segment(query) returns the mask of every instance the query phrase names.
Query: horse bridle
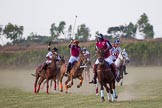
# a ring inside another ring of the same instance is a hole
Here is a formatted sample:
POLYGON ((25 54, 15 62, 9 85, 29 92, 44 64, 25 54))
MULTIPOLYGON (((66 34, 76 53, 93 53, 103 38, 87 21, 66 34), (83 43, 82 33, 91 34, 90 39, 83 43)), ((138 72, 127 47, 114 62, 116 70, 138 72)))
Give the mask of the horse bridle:
POLYGON ((123 60, 120 58, 119 57, 120 61, 125 62, 123 61, 127 59, 123 56, 122 52, 124 51, 122 51, 120 52, 122 57, 123 57, 124 60, 123 60))

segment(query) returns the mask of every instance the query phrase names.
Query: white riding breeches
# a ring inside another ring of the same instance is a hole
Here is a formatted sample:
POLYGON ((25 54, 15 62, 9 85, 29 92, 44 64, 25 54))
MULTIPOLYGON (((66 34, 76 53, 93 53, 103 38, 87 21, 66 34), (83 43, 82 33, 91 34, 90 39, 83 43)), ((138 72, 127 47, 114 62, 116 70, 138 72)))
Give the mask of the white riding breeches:
POLYGON ((73 61, 78 61, 79 59, 79 57, 77 57, 71 56, 68 62, 71 63, 75 62, 73 61))
POLYGON ((48 64, 52 63, 52 60, 46 60, 46 64, 48 64))
MULTIPOLYGON (((110 64, 108 65, 111 65, 113 63, 114 63, 111 56, 110 56, 106 58, 105 57, 105 61, 110 64)), ((95 63, 95 64, 99 64, 98 58, 95 63)))

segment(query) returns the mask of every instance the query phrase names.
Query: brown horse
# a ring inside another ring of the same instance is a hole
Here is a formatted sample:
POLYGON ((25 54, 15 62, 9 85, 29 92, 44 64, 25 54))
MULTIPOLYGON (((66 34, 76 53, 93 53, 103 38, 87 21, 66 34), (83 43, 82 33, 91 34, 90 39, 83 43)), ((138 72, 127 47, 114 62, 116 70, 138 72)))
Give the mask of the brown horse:
POLYGON ((100 49, 97 51, 97 55, 98 57, 99 63, 97 67, 97 72, 98 82, 100 83, 101 97, 102 102, 105 101, 104 96, 104 88, 105 86, 107 93, 109 102, 110 101, 114 101, 114 98, 118 98, 117 97, 115 90, 115 78, 111 70, 111 69, 108 64, 104 59, 104 50, 100 49), (108 83, 109 87, 107 85, 108 83), (111 100, 110 98, 111 95, 111 100))
MULTIPOLYGON (((62 66, 65 62, 65 60, 63 56, 60 56, 60 59, 57 63, 56 61, 57 67, 57 71, 56 80, 54 82, 54 87, 53 85, 54 89, 55 91, 56 89, 58 84, 58 88, 59 86, 60 72, 61 65, 62 66)), ((46 79, 42 85, 41 89, 43 89, 45 84, 46 82, 47 84, 46 79)), ((51 79, 50 86, 50 90, 52 87, 52 80, 54 79, 51 79)))
MULTIPOLYGON (((82 52, 81 52, 79 56, 79 60, 76 62, 74 64, 70 71, 67 79, 65 83, 65 89, 66 91, 64 92, 68 93, 68 89, 69 87, 70 89, 73 84, 73 79, 77 78, 81 81, 80 82, 77 86, 78 89, 81 85, 82 87, 83 79, 82 73, 83 74, 84 67, 81 67, 81 65, 85 62, 85 58, 82 52), (71 84, 69 85, 67 85, 70 80, 71 82, 71 84)), ((62 80, 66 71, 66 64, 64 64, 61 66, 60 73, 60 90, 62 93, 63 89, 62 80)))
POLYGON ((42 66, 38 66, 36 69, 35 77, 34 92, 34 93, 38 93, 40 89, 40 87, 43 81, 46 79, 47 87, 46 91, 47 95, 49 92, 48 88, 49 90, 49 80, 52 79, 55 81, 56 81, 57 69, 56 63, 57 59, 57 55, 55 54, 53 54, 52 58, 52 62, 50 66, 48 66, 45 72, 41 72, 41 74, 39 71, 41 67, 42 66), (38 89, 37 86, 37 82, 38 84, 38 89))

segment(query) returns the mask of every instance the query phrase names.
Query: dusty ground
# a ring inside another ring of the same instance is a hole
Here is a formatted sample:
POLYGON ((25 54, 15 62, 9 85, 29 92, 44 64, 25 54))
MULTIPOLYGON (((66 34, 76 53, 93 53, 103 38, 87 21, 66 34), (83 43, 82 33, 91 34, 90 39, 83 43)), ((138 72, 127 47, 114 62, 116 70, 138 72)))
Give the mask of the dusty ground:
MULTIPOLYGON (((117 89, 120 89, 120 92, 118 93, 119 97, 118 100, 123 101, 127 100, 131 100, 140 98, 144 98, 147 94, 148 96, 150 92, 149 86, 151 86, 151 83, 149 82, 152 82, 156 80, 160 80, 162 77, 162 67, 128 67, 127 70, 129 74, 126 76, 125 77, 123 86, 118 86, 118 83, 117 85, 117 89), (140 85, 145 85, 144 88, 140 88, 140 92, 135 89, 139 86, 137 85, 142 86, 140 85)), ((29 74, 34 73, 34 69, 27 69, 23 70, 23 69, 18 70, 20 69, 13 70, 15 69, 9 70, 0 69, 0 88, 18 88, 23 90, 24 91, 25 91, 33 93, 34 77, 33 77, 29 74)), ((81 93, 86 95, 93 94, 95 95, 95 85, 92 84, 91 86, 85 79, 82 87, 78 89, 76 86, 79 82, 78 80, 74 80, 74 86, 69 90, 71 94, 72 93, 81 93)), ((55 92, 52 88, 51 93, 59 92, 58 89, 55 92)), ((44 89, 40 91, 43 92, 45 92, 45 87, 44 89)), ((91 73, 91 80, 92 78, 92 71, 91 73)), ((66 78, 65 76, 64 81, 66 78)))

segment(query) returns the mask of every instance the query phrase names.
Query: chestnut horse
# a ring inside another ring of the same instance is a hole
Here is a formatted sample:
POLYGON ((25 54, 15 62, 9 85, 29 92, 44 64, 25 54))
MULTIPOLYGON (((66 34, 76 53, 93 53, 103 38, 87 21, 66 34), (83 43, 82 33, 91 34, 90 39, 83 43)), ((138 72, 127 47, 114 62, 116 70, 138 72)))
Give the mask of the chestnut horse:
MULTIPOLYGON (((68 88, 72 88, 71 87, 73 84, 73 79, 77 78, 81 81, 80 82, 77 86, 78 89, 81 85, 82 87, 83 80, 83 76, 82 76, 84 68, 85 67, 80 65, 83 65, 86 59, 85 58, 83 53, 81 52, 79 55, 79 60, 75 62, 70 71, 67 79, 65 82, 65 89, 66 91, 64 92, 68 93, 68 88), (70 80, 71 82, 71 83, 69 86, 68 83, 70 80)), ((60 71, 60 91, 63 92, 63 89, 62 80, 66 71, 66 63, 62 65, 60 71)))
POLYGON ((42 66, 39 66, 36 68, 35 77, 34 92, 34 93, 38 93, 40 89, 40 87, 43 81, 46 79, 47 87, 46 91, 47 95, 49 92, 48 88, 49 90, 49 80, 52 79, 55 81, 56 81, 57 69, 56 63, 57 59, 57 55, 55 54, 53 54, 52 58, 52 62, 50 66, 49 65, 44 73, 44 71, 40 73, 39 71, 41 67, 42 66), (38 89, 37 86, 37 82, 38 84, 38 89))
POLYGON ((99 61, 99 63, 97 67, 97 74, 98 82, 100 83, 101 99, 102 102, 105 101, 104 96, 104 86, 107 92, 108 100, 113 102, 115 98, 117 98, 116 92, 115 89, 115 78, 112 71, 111 70, 110 66, 108 64, 104 59, 104 50, 100 49, 97 51, 97 57, 99 58, 97 58, 99 61), (107 85, 108 83, 109 87, 107 85))
MULTIPOLYGON (((57 63, 56 61, 57 67, 57 73, 56 80, 54 82, 54 89, 55 91, 58 85, 58 90, 59 88, 59 83, 60 73, 60 69, 61 67, 65 62, 64 56, 60 56, 60 59, 57 63), (57 82, 57 86, 56 84, 57 82)), ((42 85, 41 89, 43 89, 46 82, 45 80, 44 83, 42 85)), ((51 78, 50 89, 52 88, 52 80, 51 78)))

